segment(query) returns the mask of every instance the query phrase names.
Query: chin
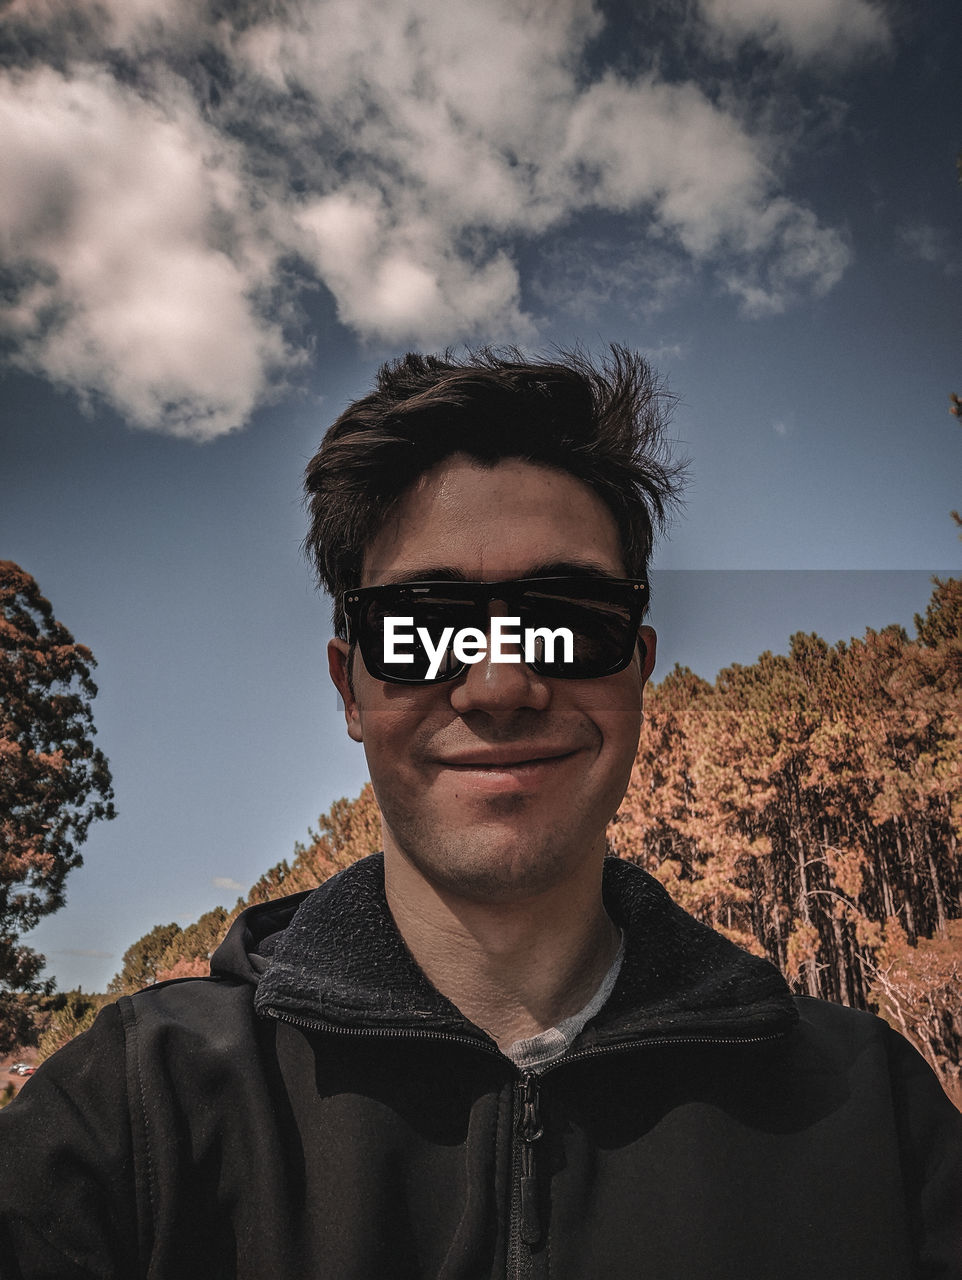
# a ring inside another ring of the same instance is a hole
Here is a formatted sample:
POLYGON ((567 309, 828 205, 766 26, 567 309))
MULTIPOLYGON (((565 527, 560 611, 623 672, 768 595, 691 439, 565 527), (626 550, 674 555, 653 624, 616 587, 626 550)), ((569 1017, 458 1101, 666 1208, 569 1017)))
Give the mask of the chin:
MULTIPOLYGON (((576 856, 573 850, 558 840, 552 840, 543 827, 537 832, 510 832, 495 827, 474 827, 467 836, 463 828, 452 832, 447 840, 417 841, 400 845, 409 861, 424 878, 442 892, 477 902, 517 901, 545 893, 566 880, 576 856)), ((576 860, 583 861, 583 847, 576 860)))

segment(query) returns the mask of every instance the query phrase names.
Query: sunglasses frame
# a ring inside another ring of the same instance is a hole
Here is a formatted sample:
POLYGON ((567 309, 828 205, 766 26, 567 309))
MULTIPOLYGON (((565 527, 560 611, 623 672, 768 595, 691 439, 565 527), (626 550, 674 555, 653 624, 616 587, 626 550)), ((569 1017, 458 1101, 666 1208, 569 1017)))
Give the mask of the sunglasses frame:
POLYGON ((637 635, 648 602, 649 586, 646 578, 623 579, 587 574, 483 582, 454 579, 399 582, 356 588, 343 594, 342 604, 347 621, 347 638, 352 646, 357 645, 369 674, 379 681, 411 687, 427 687, 452 681, 461 677, 470 664, 461 661, 455 668, 427 680, 385 672, 383 662, 368 663, 369 638, 360 622, 364 605, 387 592, 408 593, 414 597, 438 589, 469 602, 486 615, 495 600, 508 606, 533 590, 556 587, 556 599, 564 599, 563 587, 585 592, 585 599, 625 606, 629 609, 628 629, 634 638, 617 660, 603 671, 589 674, 552 674, 540 670, 537 661, 525 664, 544 678, 572 680, 594 679, 616 674, 628 666, 638 645, 644 645, 637 635))

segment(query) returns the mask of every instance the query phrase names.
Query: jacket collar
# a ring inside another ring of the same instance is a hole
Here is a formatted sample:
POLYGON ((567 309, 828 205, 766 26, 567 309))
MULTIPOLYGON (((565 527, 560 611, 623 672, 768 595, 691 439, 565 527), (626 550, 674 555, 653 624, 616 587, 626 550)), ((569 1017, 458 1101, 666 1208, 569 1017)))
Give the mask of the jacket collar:
MULTIPOLYGON (((278 927, 257 945, 250 922, 236 922, 256 950, 249 958, 254 974, 261 970, 255 1001, 257 1012, 273 1010, 306 1016, 336 1028, 417 1029, 455 1033, 493 1043, 427 980, 410 954, 393 921, 385 899, 383 855, 374 854, 348 867, 308 894, 270 905, 269 925, 278 927)), ((798 1017, 788 987, 773 965, 740 949, 678 907, 657 880, 637 866, 616 858, 605 860, 603 885, 606 909, 625 932, 625 955, 619 979, 606 1006, 579 1037, 578 1048, 637 1039, 752 1039, 778 1035, 790 1029, 798 1017)))

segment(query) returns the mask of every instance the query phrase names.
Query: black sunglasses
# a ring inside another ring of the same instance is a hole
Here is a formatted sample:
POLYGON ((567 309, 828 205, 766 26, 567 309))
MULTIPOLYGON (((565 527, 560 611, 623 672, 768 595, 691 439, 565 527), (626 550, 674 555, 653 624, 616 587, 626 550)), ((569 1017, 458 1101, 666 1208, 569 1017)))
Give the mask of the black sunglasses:
POLYGON ((367 671, 381 681, 406 685, 427 685, 458 679, 471 661, 464 654, 473 651, 480 660, 479 643, 498 625, 488 612, 493 601, 506 605, 506 617, 519 618, 520 626, 504 636, 506 642, 517 636, 512 652, 517 656, 501 660, 523 661, 539 675, 562 679, 591 679, 618 673, 631 662, 648 596, 648 583, 643 579, 615 579, 591 575, 506 580, 497 582, 436 581, 412 582, 358 588, 343 594, 349 641, 358 643, 367 671), (478 634, 457 652, 457 638, 470 628, 478 634))

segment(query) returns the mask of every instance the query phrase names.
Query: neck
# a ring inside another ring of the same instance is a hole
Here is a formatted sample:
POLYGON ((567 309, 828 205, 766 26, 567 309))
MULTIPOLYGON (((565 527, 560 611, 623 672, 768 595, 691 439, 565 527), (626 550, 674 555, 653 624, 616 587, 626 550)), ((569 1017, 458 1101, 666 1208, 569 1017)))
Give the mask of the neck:
POLYGON ((470 1020, 490 1035, 503 1050, 515 1041, 539 1033, 581 1009, 597 990, 618 950, 619 932, 602 907, 601 876, 604 850, 580 864, 574 877, 537 895, 516 901, 485 902, 466 898, 425 877, 404 854, 385 839, 385 885, 388 904, 403 939, 427 978, 470 1020))

